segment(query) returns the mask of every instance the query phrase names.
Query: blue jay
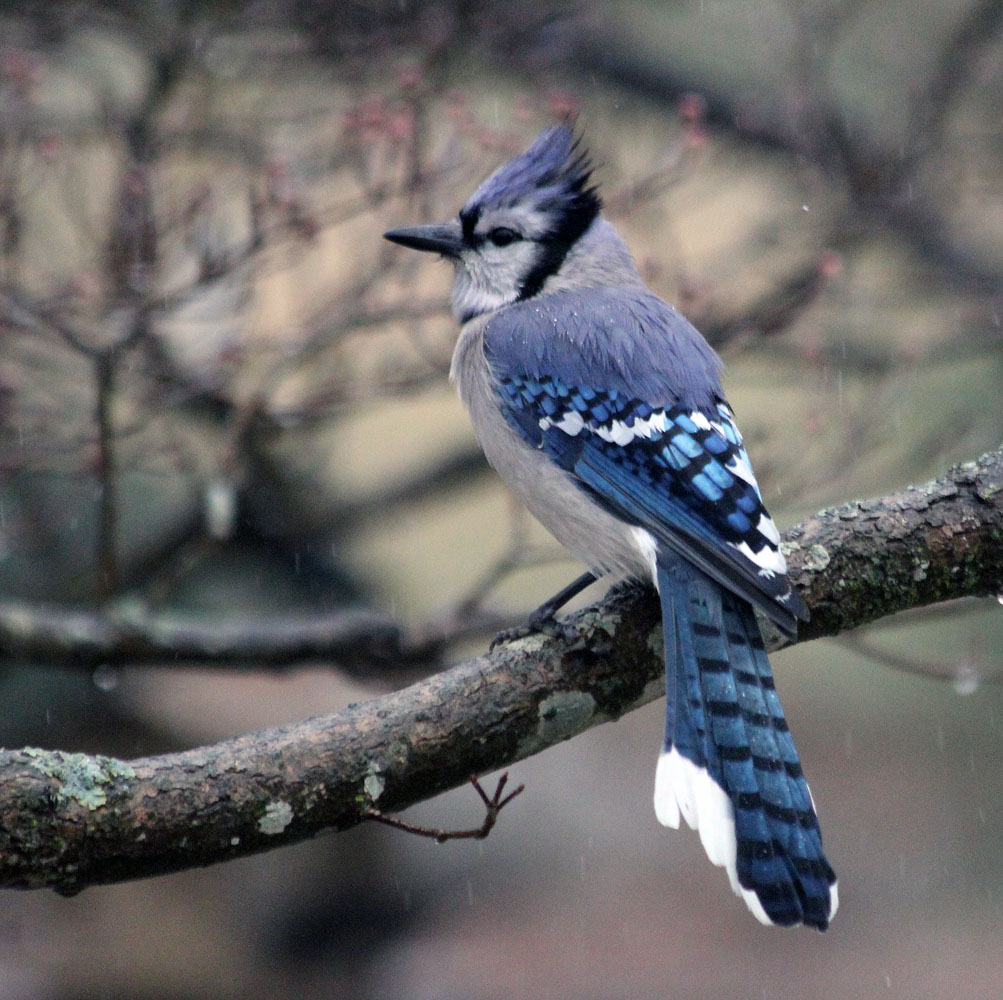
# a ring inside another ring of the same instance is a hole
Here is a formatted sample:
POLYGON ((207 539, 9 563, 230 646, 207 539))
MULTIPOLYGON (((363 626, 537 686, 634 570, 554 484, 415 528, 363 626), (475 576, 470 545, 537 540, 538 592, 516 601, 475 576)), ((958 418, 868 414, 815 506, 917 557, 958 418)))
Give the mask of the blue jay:
POLYGON ((545 129, 529 149, 502 166, 478 187, 454 221, 391 230, 385 238, 408 248, 440 254, 455 266, 452 308, 462 327, 450 370, 488 460, 539 521, 591 570, 541 609, 537 626, 572 594, 602 574, 652 581, 660 594, 665 648, 667 715, 664 745, 656 770, 654 805, 659 822, 678 829, 681 816, 699 835, 710 861, 726 869, 733 889, 762 923, 827 927, 838 906, 835 875, 826 858, 814 806, 777 693, 754 612, 758 608, 792 639, 807 610, 788 579, 778 531, 767 511, 720 381, 721 365, 716 353, 686 319, 646 288, 620 235, 603 217, 590 163, 566 123, 545 129))

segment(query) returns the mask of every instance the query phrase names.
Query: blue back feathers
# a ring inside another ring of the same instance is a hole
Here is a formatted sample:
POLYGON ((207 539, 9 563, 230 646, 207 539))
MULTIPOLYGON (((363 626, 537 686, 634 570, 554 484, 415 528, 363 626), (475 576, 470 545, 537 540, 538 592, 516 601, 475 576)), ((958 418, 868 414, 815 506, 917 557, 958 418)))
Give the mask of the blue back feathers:
POLYGON ((711 409, 724 399, 720 378, 720 360, 704 339, 684 317, 648 290, 637 288, 602 287, 594 289, 558 292, 515 303, 493 315, 485 331, 485 350, 489 364, 499 373, 508 372, 537 377, 558 373, 566 383, 618 391, 632 398, 641 398, 654 408, 669 408, 679 404, 694 409, 711 409))

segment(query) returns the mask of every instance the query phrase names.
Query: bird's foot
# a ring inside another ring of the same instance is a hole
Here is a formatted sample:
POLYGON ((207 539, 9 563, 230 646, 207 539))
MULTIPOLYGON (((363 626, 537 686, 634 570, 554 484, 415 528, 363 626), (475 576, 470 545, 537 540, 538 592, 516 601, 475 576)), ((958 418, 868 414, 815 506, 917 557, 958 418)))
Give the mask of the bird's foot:
POLYGON ((489 651, 500 645, 505 644, 535 634, 542 633, 551 637, 571 641, 577 633, 571 626, 559 621, 553 611, 545 607, 541 607, 532 612, 523 624, 499 631, 492 640, 489 646, 489 651))
POLYGON ((560 591, 529 614, 525 624, 497 632, 488 649, 492 650, 498 645, 520 639, 535 633, 542 633, 572 643, 578 634, 572 626, 559 622, 556 618, 556 612, 595 581, 595 575, 589 571, 581 575, 560 591))

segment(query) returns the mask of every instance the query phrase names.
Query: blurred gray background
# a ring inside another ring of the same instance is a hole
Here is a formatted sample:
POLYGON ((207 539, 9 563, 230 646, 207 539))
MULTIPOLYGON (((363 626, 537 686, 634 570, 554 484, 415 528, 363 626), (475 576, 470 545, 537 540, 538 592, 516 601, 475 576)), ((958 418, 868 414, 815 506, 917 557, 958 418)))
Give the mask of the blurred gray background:
MULTIPOLYGON (((554 119, 576 113, 608 206, 653 287, 697 323, 727 361, 726 385, 772 514, 782 526, 822 507, 920 482, 1003 441, 1003 3, 951 0, 682 0, 678 2, 199 2, 0 3, 0 613, 108 612, 148 629, 162 621, 262 626, 262 655, 239 668, 185 655, 136 665, 122 649, 86 649, 71 642, 0 661, 0 741, 131 757, 197 745, 341 707, 463 658, 580 571, 517 507, 483 462, 446 377, 456 327, 446 307, 451 270, 385 244, 385 228, 452 216, 482 177, 554 119), (268 626, 359 611, 400 630, 399 650, 364 641, 339 656, 288 665, 269 655, 268 626)), ((58 897, 50 893, 0 894, 0 996, 7 1000, 276 998, 993 997, 1003 995, 1003 694, 1003 607, 989 599, 930 609, 774 656, 775 673, 840 879, 841 909, 827 935, 759 927, 704 856, 695 834, 659 829, 650 802, 664 709, 657 704, 512 768, 527 788, 486 842, 438 845, 372 826, 226 866, 58 897)), ((479 824, 476 796, 460 789, 408 814, 435 827, 479 824)))

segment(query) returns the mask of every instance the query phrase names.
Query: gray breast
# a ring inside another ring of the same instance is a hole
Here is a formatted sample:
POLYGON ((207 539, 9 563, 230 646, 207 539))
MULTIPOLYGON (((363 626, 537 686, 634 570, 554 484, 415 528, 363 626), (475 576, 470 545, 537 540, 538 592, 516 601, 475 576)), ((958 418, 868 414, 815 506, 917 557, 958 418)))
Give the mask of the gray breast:
POLYGON ((464 325, 453 356, 450 376, 470 413, 474 431, 488 461, 527 508, 559 541, 596 573, 650 579, 652 575, 650 548, 638 534, 639 530, 619 521, 600 507, 561 469, 542 451, 530 446, 509 426, 501 411, 491 384, 491 377, 484 355, 483 338, 487 317, 479 317, 464 325))

